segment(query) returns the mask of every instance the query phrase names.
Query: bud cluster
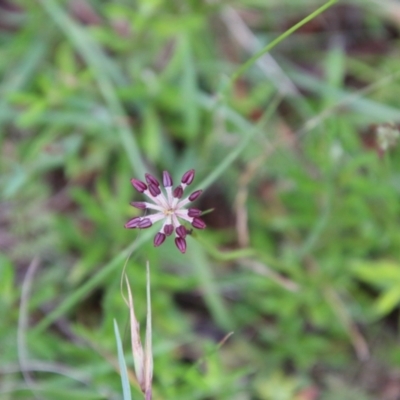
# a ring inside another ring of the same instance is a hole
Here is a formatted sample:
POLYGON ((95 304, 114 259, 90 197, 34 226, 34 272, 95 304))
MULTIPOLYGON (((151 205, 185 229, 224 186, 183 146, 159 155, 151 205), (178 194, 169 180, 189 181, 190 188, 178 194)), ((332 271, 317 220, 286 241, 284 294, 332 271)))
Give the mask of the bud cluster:
POLYGON ((162 185, 165 190, 161 190, 160 183, 154 176, 148 173, 145 174, 145 182, 135 179, 131 180, 133 187, 139 192, 147 196, 153 202, 132 202, 131 205, 136 208, 144 210, 151 209, 156 211, 156 213, 142 217, 135 217, 131 219, 125 224, 125 228, 131 229, 136 228, 143 229, 148 228, 158 221, 163 220, 163 224, 161 228, 154 238, 154 246, 158 247, 165 241, 166 237, 172 235, 175 231, 175 243, 177 247, 182 253, 186 252, 186 238, 188 231, 185 226, 181 224, 180 219, 189 222, 195 229, 203 229, 207 226, 201 218, 202 211, 195 208, 184 208, 190 203, 195 201, 201 194, 202 190, 193 191, 187 198, 182 199, 185 188, 193 182, 195 174, 194 168, 183 174, 180 184, 173 189, 173 181, 171 175, 166 171, 163 172, 163 181, 162 185))

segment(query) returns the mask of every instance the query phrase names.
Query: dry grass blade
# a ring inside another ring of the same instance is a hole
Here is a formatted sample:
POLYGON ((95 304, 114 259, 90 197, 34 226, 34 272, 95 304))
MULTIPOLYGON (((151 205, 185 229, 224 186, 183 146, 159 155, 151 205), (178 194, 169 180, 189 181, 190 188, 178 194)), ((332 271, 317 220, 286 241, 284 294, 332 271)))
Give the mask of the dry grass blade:
MULTIPOLYGON (((227 7, 221 15, 231 34, 240 45, 244 49, 254 52, 259 51, 262 46, 261 45, 258 40, 245 23, 237 11, 230 7, 227 7)), ((261 71, 266 75, 273 85, 275 85, 280 93, 283 95, 299 96, 299 92, 294 84, 271 55, 267 53, 261 56, 256 62, 261 71)))
POLYGON ((131 341, 135 372, 141 389, 145 396, 146 400, 150 400, 152 397, 153 358, 152 353, 152 334, 151 311, 150 278, 150 273, 149 262, 146 263, 146 278, 147 282, 146 286, 147 306, 146 326, 145 347, 143 348, 140 337, 140 325, 136 318, 132 293, 126 274, 125 279, 127 287, 128 297, 128 305, 130 313, 131 337, 131 341))
POLYGON ((18 324, 17 343, 18 341, 18 356, 21 372, 28 387, 32 392, 34 398, 39 399, 43 398, 36 393, 36 385, 31 375, 27 366, 28 360, 28 353, 26 339, 26 332, 28 328, 28 309, 29 295, 34 275, 39 266, 39 259, 35 257, 29 265, 23 282, 22 289, 20 306, 18 324))
POLYGON ((133 352, 134 365, 136 376, 142 390, 143 392, 144 386, 144 372, 143 365, 144 359, 143 350, 140 337, 140 326, 136 318, 134 310, 134 304, 130 286, 127 277, 125 276, 128 294, 129 309, 130 313, 131 336, 132 354, 133 352))

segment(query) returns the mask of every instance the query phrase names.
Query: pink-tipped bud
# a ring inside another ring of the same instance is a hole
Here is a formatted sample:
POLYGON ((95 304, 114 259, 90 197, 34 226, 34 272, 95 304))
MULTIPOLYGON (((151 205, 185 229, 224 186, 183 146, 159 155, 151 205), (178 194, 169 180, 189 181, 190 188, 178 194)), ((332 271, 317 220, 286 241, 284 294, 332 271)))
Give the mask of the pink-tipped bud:
POLYGON ((204 221, 199 218, 195 217, 191 223, 194 228, 199 229, 205 229, 206 227, 206 223, 205 225, 204 221))
POLYGON ((150 193, 153 197, 157 197, 161 192, 160 188, 158 186, 151 183, 148 188, 150 193))
POLYGON ((166 224, 164 227, 164 232, 166 236, 170 236, 173 232, 174 228, 172 224, 166 224))
POLYGON ((174 186, 173 185, 173 181, 171 176, 168 171, 163 171, 163 185, 165 188, 174 186))
POLYGON ((188 208, 188 216, 191 217, 198 217, 202 215, 202 211, 198 209, 194 208, 190 208, 189 210, 188 208))
POLYGON ((180 226, 176 228, 176 233, 179 237, 184 238, 186 237, 187 233, 187 232, 186 228, 182 225, 180 225, 180 226))
POLYGON ((145 176, 146 181, 148 185, 152 184, 158 187, 159 185, 160 187, 160 183, 159 182, 155 177, 148 173, 146 173, 145 176))
POLYGON ((193 202, 194 201, 201 195, 203 191, 202 190, 198 190, 194 192, 188 197, 189 201, 193 202))
POLYGON ((185 253, 186 251, 186 242, 184 238, 180 237, 176 237, 175 240, 175 242, 176 246, 181 253, 185 253))
POLYGON ((130 204, 134 207, 140 209, 146 209, 147 207, 146 203, 142 202, 131 202, 130 204))
POLYGON ((180 185, 176 187, 173 192, 173 197, 180 199, 181 198, 183 194, 183 190, 182 185, 181 187, 180 185))
POLYGON ((145 218, 141 219, 141 220, 138 225, 139 228, 142 229, 148 228, 152 226, 152 223, 150 219, 148 218, 145 218))
POLYGON ((165 234, 159 232, 155 235, 154 240, 154 246, 157 247, 161 245, 165 240, 166 238, 165 234))
POLYGON ((141 217, 135 217, 131 219, 124 225, 126 227, 124 228, 131 229, 136 228, 138 227, 141 220, 141 217))
POLYGON ((187 171, 183 176, 181 180, 182 183, 188 185, 189 185, 193 182, 195 174, 195 170, 194 169, 190 169, 192 170, 187 171))
POLYGON ((147 189, 147 185, 143 182, 139 180, 135 179, 131 179, 131 182, 133 186, 138 192, 142 193, 147 189))

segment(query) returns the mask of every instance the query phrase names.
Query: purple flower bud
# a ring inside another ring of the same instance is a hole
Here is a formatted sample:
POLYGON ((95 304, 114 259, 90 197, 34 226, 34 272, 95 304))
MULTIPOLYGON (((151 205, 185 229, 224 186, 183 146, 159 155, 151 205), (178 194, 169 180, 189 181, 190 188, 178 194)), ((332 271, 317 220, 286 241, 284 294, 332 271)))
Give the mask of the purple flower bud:
POLYGON ((188 216, 191 217, 198 217, 202 215, 202 211, 198 209, 194 208, 190 208, 189 210, 188 208, 188 216))
POLYGON ((164 232, 166 236, 170 236, 173 232, 174 228, 172 224, 166 224, 164 227, 164 232))
POLYGON ((180 185, 176 187, 173 192, 173 197, 180 199, 181 198, 183 194, 183 190, 182 185, 181 187, 180 185))
POLYGON ((158 187, 159 185, 160 187, 160 183, 159 182, 155 177, 148 173, 146 173, 145 176, 146 181, 149 185, 152 184, 158 187))
POLYGON ((176 228, 176 233, 179 237, 184 238, 186 237, 187 233, 187 232, 186 228, 182 225, 180 225, 180 226, 176 228))
POLYGON ((187 197, 182 200, 185 188, 193 182, 195 177, 195 170, 191 169, 183 175, 180 183, 174 189, 172 175, 167 171, 163 171, 163 177, 161 182, 152 174, 146 173, 144 181, 133 179, 131 181, 132 185, 137 191, 146 195, 150 199, 145 201, 134 201, 130 204, 136 208, 142 210, 155 210, 154 214, 131 218, 125 225, 126 228, 136 228, 143 229, 151 227, 155 221, 164 221, 163 227, 154 237, 153 241, 155 248, 161 245, 165 242, 166 238, 174 233, 175 245, 181 253, 185 253, 187 248, 186 237, 192 233, 193 229, 187 229, 185 225, 181 225, 183 221, 191 221, 192 227, 203 230, 206 226, 205 222, 201 219, 202 211, 196 208, 189 208, 188 203, 195 201, 201 195, 202 190, 195 191, 187 197))
POLYGON ((143 229, 151 227, 153 225, 150 219, 148 218, 144 218, 139 222, 138 227, 141 229, 143 229))
POLYGON ((173 181, 171 176, 168 171, 163 171, 163 185, 165 188, 174 186, 173 185, 173 181))
POLYGON ((195 217, 196 218, 193 218, 192 225, 194 228, 201 229, 205 229, 206 227, 206 223, 205 225, 204 221, 199 218, 195 217))
POLYGON ((135 179, 132 179, 131 182, 134 187, 138 192, 142 193, 147 189, 147 185, 143 182, 139 180, 135 179))
POLYGON ((145 209, 147 208, 146 203, 142 202, 131 202, 130 204, 134 207, 140 209, 145 209))
POLYGON ((141 217, 135 217, 131 219, 123 226, 128 229, 136 228, 138 227, 141 220, 141 217))
POLYGON ((176 237, 175 239, 175 243, 178 249, 181 253, 185 253, 186 251, 186 242, 184 238, 180 237, 176 237))
POLYGON ((192 170, 187 171, 183 176, 181 180, 182 183, 188 185, 189 185, 193 182, 195 174, 195 170, 194 169, 190 169, 192 170))
POLYGON ((154 240, 154 246, 157 247, 159 246, 165 241, 166 237, 163 233, 159 232, 155 235, 154 240))
POLYGON ((151 183, 150 183, 148 188, 150 193, 153 197, 157 197, 161 192, 160 188, 158 186, 151 183))
POLYGON ((188 197, 189 201, 193 202, 194 201, 201 195, 202 191, 203 190, 198 190, 194 192, 188 197))

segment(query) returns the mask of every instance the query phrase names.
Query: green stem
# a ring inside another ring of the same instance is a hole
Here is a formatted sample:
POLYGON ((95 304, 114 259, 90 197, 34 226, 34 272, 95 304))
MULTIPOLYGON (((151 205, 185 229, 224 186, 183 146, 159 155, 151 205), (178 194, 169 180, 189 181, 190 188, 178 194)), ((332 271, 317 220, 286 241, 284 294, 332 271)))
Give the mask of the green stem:
POLYGON ((232 75, 228 83, 228 87, 232 86, 235 81, 240 76, 253 64, 262 56, 267 53, 277 45, 301 27, 310 21, 330 7, 339 0, 331 0, 316 10, 299 22, 286 31, 262 49, 259 51, 246 62, 239 67, 232 75))

